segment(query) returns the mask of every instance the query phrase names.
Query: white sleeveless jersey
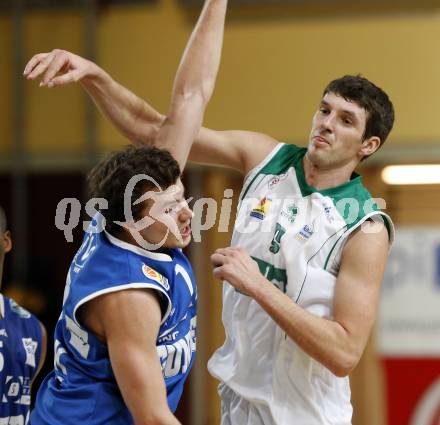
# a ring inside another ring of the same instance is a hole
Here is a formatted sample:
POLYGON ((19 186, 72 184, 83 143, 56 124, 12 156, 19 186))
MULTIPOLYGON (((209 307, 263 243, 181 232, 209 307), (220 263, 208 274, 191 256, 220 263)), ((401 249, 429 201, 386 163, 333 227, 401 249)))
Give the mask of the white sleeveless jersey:
MULTIPOLYGON (((304 309, 320 317, 332 319, 334 291, 344 245, 349 235, 369 218, 385 222, 392 241, 394 231, 391 219, 379 210, 357 174, 348 182, 337 187, 318 191, 306 183, 302 161, 307 149, 280 143, 263 162, 247 175, 242 191, 231 245, 244 247, 257 263, 263 275, 304 309)), ((246 400, 267 406, 276 425, 351 425, 352 410, 348 378, 339 378, 300 349, 253 299, 240 293, 225 281, 223 291, 223 320, 226 337, 224 345, 215 352, 208 365, 209 372, 246 400)))

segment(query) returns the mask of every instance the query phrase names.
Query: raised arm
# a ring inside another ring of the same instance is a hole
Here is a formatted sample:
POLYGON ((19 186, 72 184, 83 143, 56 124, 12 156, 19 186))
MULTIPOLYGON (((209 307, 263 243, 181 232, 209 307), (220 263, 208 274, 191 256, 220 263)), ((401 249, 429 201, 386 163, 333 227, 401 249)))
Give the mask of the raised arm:
POLYGON ((168 149, 179 163, 182 170, 185 165, 192 145, 201 127, 205 110, 213 92, 221 55, 227 0, 206 0, 201 14, 186 47, 175 78, 170 108, 166 118, 162 122, 155 138, 154 144, 159 147, 168 149))

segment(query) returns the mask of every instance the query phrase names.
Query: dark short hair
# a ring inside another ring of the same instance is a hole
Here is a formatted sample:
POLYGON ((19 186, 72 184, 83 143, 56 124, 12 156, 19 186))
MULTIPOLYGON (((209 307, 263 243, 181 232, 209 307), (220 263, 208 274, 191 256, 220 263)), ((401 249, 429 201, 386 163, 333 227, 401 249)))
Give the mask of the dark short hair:
POLYGON ((380 147, 384 144, 393 126, 394 120, 394 110, 393 105, 388 96, 385 92, 367 79, 359 75, 346 75, 330 82, 324 91, 323 96, 330 92, 340 96, 349 101, 353 101, 366 110, 367 114, 366 128, 363 136, 364 140, 369 138, 375 136, 380 138, 380 147))
MULTIPOLYGON (((134 175, 143 174, 153 178, 163 191, 176 182, 181 173, 178 163, 168 151, 152 147, 140 147, 128 146, 123 150, 111 153, 92 169, 87 178, 90 198, 105 198, 108 202, 108 208, 100 211, 106 219, 106 230, 116 236, 122 229, 115 221, 124 222, 124 192, 129 181, 134 175)), ((141 219, 140 213, 144 207, 143 203, 132 205, 147 189, 154 189, 154 183, 148 184, 147 180, 143 180, 134 187, 131 200, 131 210, 135 220, 141 219)))
POLYGON ((0 205, 0 232, 3 233, 7 230, 7 220, 6 215, 4 210, 0 205))

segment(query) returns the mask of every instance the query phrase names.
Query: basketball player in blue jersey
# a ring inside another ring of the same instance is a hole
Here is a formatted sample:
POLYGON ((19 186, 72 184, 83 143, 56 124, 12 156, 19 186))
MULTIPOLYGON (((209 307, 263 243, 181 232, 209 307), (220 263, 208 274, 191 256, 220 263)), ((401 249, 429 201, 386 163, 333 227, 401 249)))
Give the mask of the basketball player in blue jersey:
MULTIPOLYGON (((129 148, 111 155, 91 171, 88 181, 91 197, 104 199, 107 203, 92 220, 68 272, 62 312, 55 331, 55 370, 46 377, 38 392, 36 406, 29 421, 33 425, 176 425, 180 423, 174 415, 186 379, 193 363, 196 346, 196 313, 197 293, 192 268, 181 250, 190 242, 192 213, 185 200, 180 175, 186 163, 191 143, 200 129, 205 109, 213 90, 220 59, 227 0, 207 0, 182 58, 175 80, 169 113, 155 136, 155 145, 170 151, 154 148, 129 148), (127 198, 130 211, 127 218, 127 198)), ((69 59, 70 77, 75 79, 75 58, 57 50, 58 60, 69 59)), ((47 85, 58 81, 56 65, 47 85)), ((42 63, 35 63, 34 71, 42 70, 42 63)))
MULTIPOLYGON (((8 298, 0 293, 0 408, 0 424, 7 424, 24 425, 28 423, 31 400, 31 386, 33 381, 44 362, 46 351, 46 334, 43 326, 36 317, 21 307, 13 300, 8 298)), ((4 259, 6 254, 12 249, 11 233, 7 229, 6 216, 2 207, 0 207, 0 285, 2 280, 4 259)))

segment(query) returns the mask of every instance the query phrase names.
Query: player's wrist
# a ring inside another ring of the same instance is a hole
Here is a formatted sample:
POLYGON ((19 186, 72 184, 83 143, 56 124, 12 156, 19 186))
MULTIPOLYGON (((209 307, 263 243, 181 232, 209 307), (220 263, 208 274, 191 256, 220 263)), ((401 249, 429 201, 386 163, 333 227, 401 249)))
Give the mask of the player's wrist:
POLYGON ((246 285, 245 289, 246 293, 257 301, 266 297, 272 285, 270 281, 266 279, 262 274, 258 276, 253 278, 252 282, 250 284, 246 285))
POLYGON ((80 82, 86 89, 91 90, 98 90, 103 91, 112 84, 112 79, 110 75, 97 65, 90 61, 88 66, 87 71, 83 77, 81 78, 80 82))

